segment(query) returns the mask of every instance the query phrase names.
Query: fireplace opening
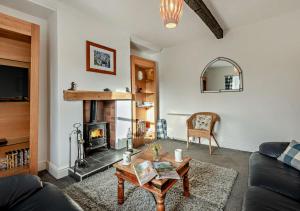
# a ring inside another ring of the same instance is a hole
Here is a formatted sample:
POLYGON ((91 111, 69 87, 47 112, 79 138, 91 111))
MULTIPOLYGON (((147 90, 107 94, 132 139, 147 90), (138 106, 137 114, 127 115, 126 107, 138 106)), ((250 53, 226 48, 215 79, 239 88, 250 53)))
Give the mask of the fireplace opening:
POLYGON ((88 153, 93 150, 104 147, 108 149, 110 148, 109 141, 109 123, 100 121, 97 120, 97 102, 95 101, 91 101, 90 110, 90 121, 86 123, 84 123, 84 138, 85 142, 84 146, 85 148, 85 152, 88 153))
POLYGON ((95 129, 90 131, 90 137, 92 140, 102 138, 104 137, 104 130, 102 129, 97 128, 95 129))

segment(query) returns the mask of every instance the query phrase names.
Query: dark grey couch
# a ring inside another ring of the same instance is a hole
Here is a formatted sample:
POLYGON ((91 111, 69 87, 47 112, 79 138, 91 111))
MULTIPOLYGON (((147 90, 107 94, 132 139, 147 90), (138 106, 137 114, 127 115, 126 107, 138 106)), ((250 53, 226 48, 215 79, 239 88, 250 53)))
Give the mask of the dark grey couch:
POLYGON ((19 175, 15 176, 0 178, 0 210, 25 211, 76 211, 83 210, 75 202, 55 186, 49 183, 45 183, 41 182, 39 177, 30 175, 19 175))
POLYGON ((283 142, 267 142, 260 145, 259 152, 255 152, 250 156, 249 165, 249 187, 244 199, 243 210, 246 211, 269 211, 274 210, 283 211, 287 210, 291 211, 295 210, 300 211, 300 171, 297 170, 277 160, 281 153, 285 150, 289 143, 283 142))

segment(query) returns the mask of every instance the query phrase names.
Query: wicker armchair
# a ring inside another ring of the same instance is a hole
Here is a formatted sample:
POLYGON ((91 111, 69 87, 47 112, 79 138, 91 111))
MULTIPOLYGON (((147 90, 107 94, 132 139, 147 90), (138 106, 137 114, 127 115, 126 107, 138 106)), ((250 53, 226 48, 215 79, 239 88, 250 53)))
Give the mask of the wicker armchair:
POLYGON ((209 112, 200 112, 192 115, 187 121, 187 149, 189 146, 189 138, 191 137, 195 137, 199 138, 199 142, 201 138, 207 138, 209 141, 209 150, 210 156, 212 153, 211 138, 212 140, 212 137, 219 148, 219 145, 217 141, 213 132, 215 123, 218 121, 220 121, 220 117, 215 113, 209 112), (193 122, 197 115, 204 115, 211 116, 212 118, 208 130, 199 129, 195 129, 194 126, 193 122))

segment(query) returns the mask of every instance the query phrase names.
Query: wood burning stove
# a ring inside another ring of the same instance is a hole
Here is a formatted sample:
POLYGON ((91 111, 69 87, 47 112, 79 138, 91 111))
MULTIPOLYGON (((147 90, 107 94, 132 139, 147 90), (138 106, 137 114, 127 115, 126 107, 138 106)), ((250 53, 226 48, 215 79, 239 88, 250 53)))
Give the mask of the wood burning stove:
POLYGON ((85 144, 84 146, 87 153, 91 151, 92 150, 97 149, 102 147, 106 147, 108 149, 110 148, 109 143, 109 124, 106 122, 99 122, 96 117, 97 115, 97 102, 95 101, 91 101, 90 118, 90 122, 86 123, 84 123, 84 136, 85 144))

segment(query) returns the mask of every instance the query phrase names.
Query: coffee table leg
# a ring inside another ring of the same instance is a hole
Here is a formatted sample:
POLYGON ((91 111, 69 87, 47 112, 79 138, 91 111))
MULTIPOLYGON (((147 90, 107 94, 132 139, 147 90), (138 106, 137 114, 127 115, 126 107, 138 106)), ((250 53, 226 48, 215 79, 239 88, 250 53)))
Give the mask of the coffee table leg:
POLYGON ((184 194, 182 194, 186 197, 189 197, 190 196, 189 187, 189 182, 188 173, 186 173, 183 177, 183 182, 184 194))
POLYGON ((120 205, 124 203, 124 179, 123 179, 119 177, 118 178, 118 204, 120 204, 120 205))
POLYGON ((165 211, 165 203, 164 205, 165 196, 159 197, 161 196, 157 196, 156 199, 156 203, 157 211, 165 211))

